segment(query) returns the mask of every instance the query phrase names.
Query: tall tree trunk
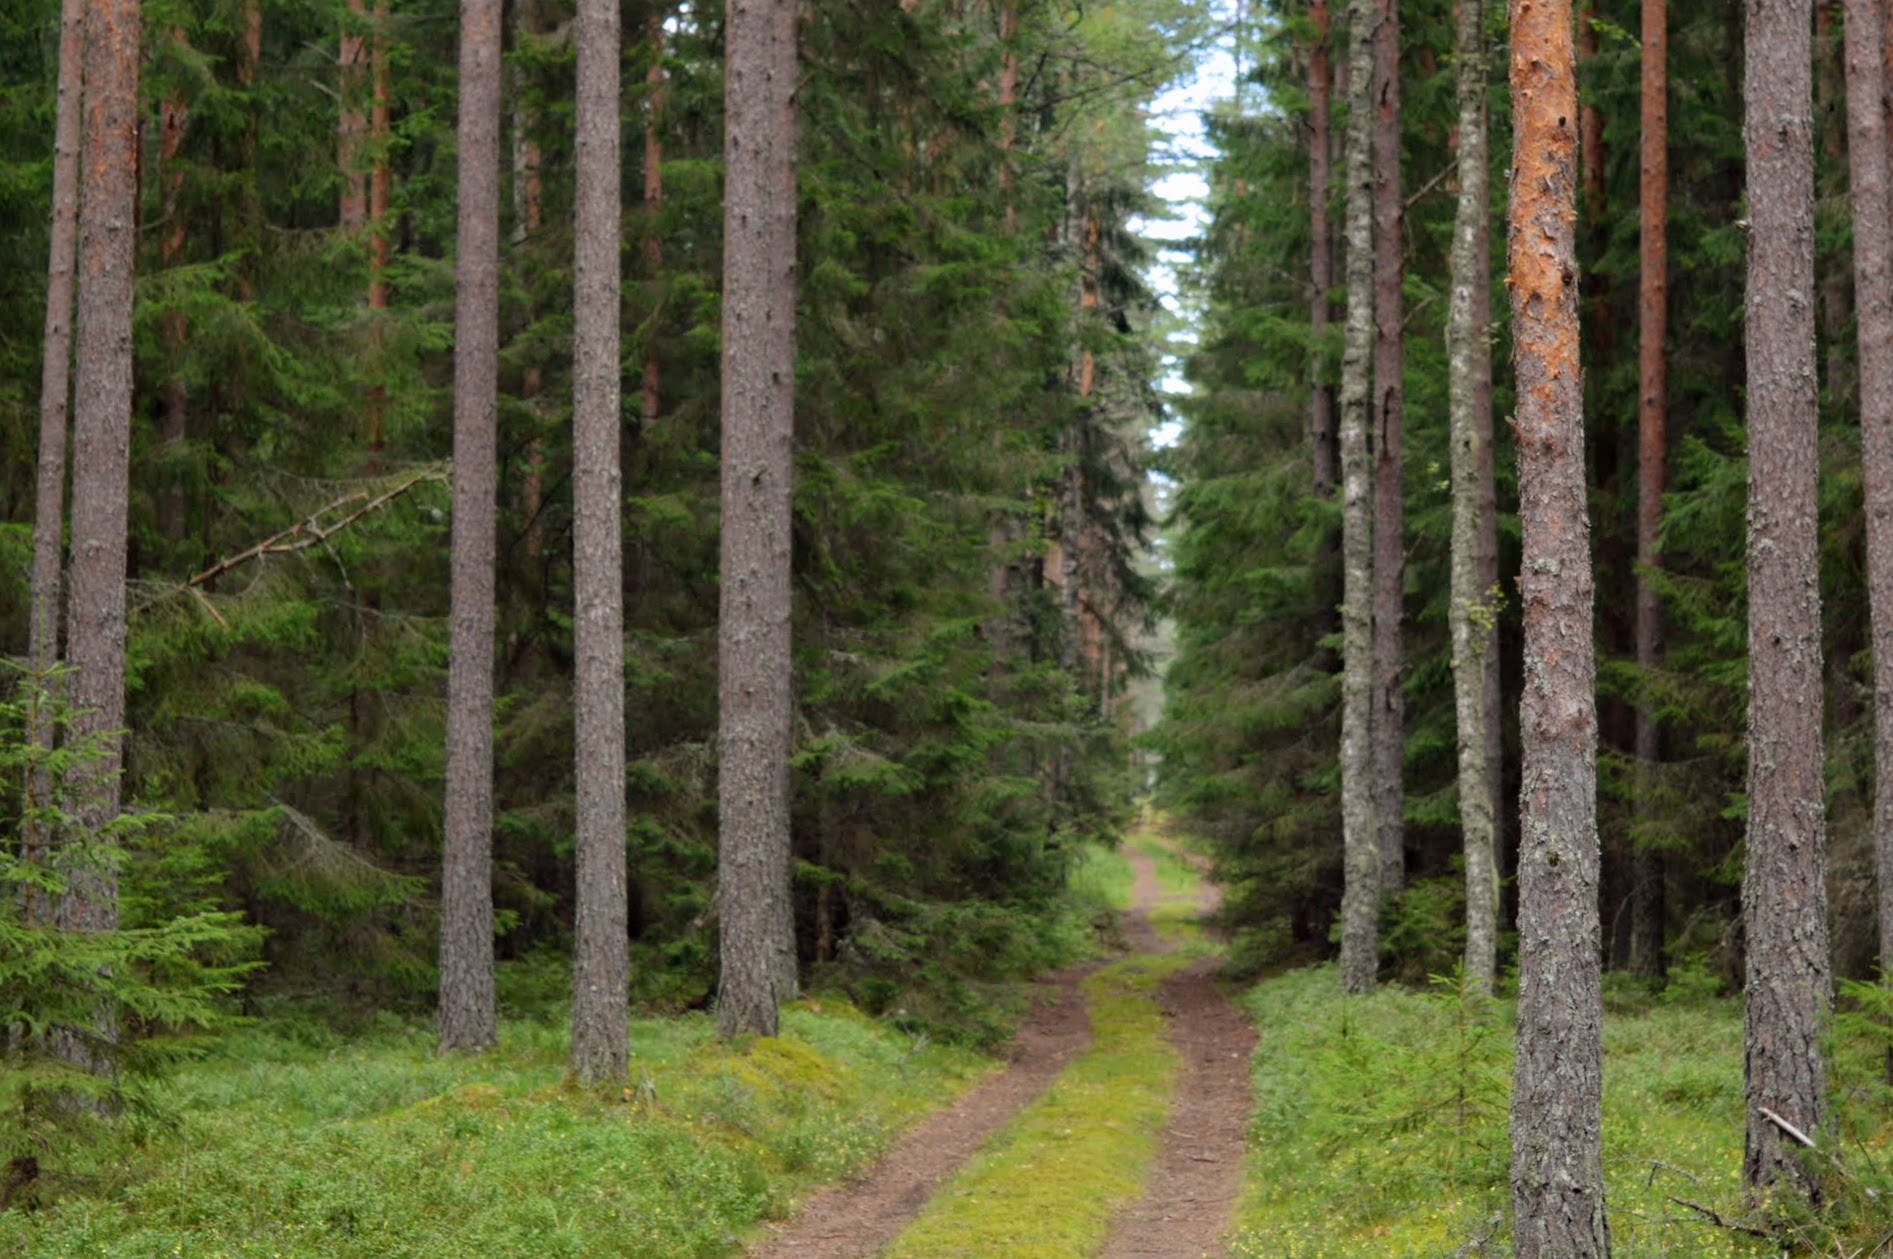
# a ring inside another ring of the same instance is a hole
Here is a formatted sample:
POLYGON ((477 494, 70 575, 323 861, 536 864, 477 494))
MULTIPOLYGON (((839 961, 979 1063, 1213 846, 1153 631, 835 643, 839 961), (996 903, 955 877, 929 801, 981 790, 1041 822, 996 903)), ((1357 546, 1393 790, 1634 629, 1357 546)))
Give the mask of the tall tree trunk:
POLYGON ((726 33, 726 146, 719 744, 720 1035, 775 1034, 779 1003, 796 992, 796 955, 791 901, 788 761, 792 744, 791 577, 796 225, 795 108, 798 6, 791 0, 729 0, 726 33))
POLYGON ((622 1077, 628 1064, 628 988, 622 512, 619 431, 621 394, 619 373, 620 275, 619 10, 617 0, 581 0, 577 15, 577 176, 574 309, 574 549, 577 835, 575 974, 571 1033, 574 1071, 586 1083, 622 1077))
MULTIPOLYGON (((1474 362, 1479 370, 1473 383, 1474 430, 1488 437, 1479 447, 1475 502, 1476 531, 1475 566, 1482 597, 1493 623, 1491 647, 1482 658, 1483 672, 1481 725, 1485 740, 1486 792, 1492 806, 1494 858, 1492 877, 1495 887, 1503 885, 1503 870, 1498 857, 1505 851, 1505 714, 1502 691, 1501 654, 1497 623, 1505 598, 1500 574, 1497 529, 1497 464, 1493 414, 1491 213, 1489 193, 1476 224, 1472 321, 1482 347, 1474 362)), ((1482 126, 1489 154, 1490 137, 1489 104, 1482 89, 1482 126)), ((1494 915, 1502 914, 1502 900, 1494 915)))
MULTIPOLYGON (((1636 657, 1646 677, 1653 675, 1662 662, 1662 606, 1651 572, 1660 563, 1659 546, 1667 452, 1667 71, 1666 0, 1642 0, 1641 75, 1639 326, 1639 492, 1636 594, 1636 657)), ((1632 877, 1631 970, 1639 979, 1656 980, 1663 975, 1664 914, 1664 855, 1646 832, 1635 835, 1632 877)), ((1648 698, 1638 705, 1635 730, 1636 810, 1647 828, 1660 753, 1659 722, 1648 698)))
MULTIPOLYGON (((59 626, 64 558, 66 461, 71 374, 75 252, 78 236, 80 156, 85 39, 85 0, 62 0, 53 155, 52 209, 43 351, 33 557, 29 619, 29 658, 34 688, 29 698, 28 737, 41 756, 53 749, 58 691, 53 671, 60 662, 59 626)), ((36 766, 25 784, 28 808, 22 822, 23 858, 30 864, 39 862, 57 838, 42 831, 30 808, 52 806, 54 786, 50 772, 36 766)), ((29 886, 22 906, 27 926, 46 921, 49 909, 42 894, 29 886)))
MULTIPOLYGON (((125 696, 126 579, 132 386, 133 285, 137 223, 136 187, 140 18, 138 0, 96 0, 87 13, 84 46, 84 133, 78 228, 78 291, 68 626, 72 742, 86 757, 67 772, 68 811, 76 823, 65 843, 90 843, 119 815, 125 696)), ((80 861, 55 910, 57 924, 68 931, 103 932, 117 928, 117 871, 104 862, 80 861)), ((96 1027, 70 1030, 59 1037, 62 1054, 99 1072, 110 1071, 105 1046, 117 1038, 114 1014, 101 1009, 96 1027)))
MULTIPOLYGON (((1024 636, 1014 634, 1014 547, 1015 527, 1014 512, 996 507, 988 515, 989 576, 988 589, 996 609, 988 628, 993 660, 989 676, 989 694, 997 701, 1000 681, 1010 662, 1016 640, 1024 636)), ((996 0, 1000 67, 995 90, 995 102, 999 112, 999 163, 997 178, 1004 206, 1002 224, 1007 237, 1017 229, 1012 149, 1016 138, 1016 110, 1019 67, 1017 49, 1017 0, 996 0)), ((995 428, 993 440, 996 459, 1003 469, 1006 458, 1003 433, 995 428)))
POLYGON ((1458 786, 1467 886, 1466 977, 1475 990, 1490 994, 1495 977, 1499 885, 1494 838, 1495 801, 1488 757, 1486 680, 1497 651, 1495 612, 1481 570, 1482 502, 1489 492, 1481 474, 1490 472, 1490 412, 1479 407, 1481 395, 1489 398, 1491 366, 1485 327, 1478 321, 1477 287, 1488 279, 1480 263, 1489 201, 1485 112, 1484 0, 1458 0, 1456 87, 1458 109, 1457 202, 1451 259, 1451 288, 1447 331, 1451 436, 1452 518, 1450 619, 1458 757, 1458 786))
MULTIPOLYGON (((645 115, 643 176, 643 197, 648 229, 645 248, 645 263, 649 279, 655 285, 662 280, 663 257, 660 224, 664 195, 662 134, 660 122, 664 106, 664 31, 662 11, 654 11, 650 17, 648 35, 651 62, 647 77, 647 95, 645 115)), ((660 409, 660 369, 655 346, 647 344, 641 377, 640 414, 641 430, 648 435, 655 423, 660 409)))
POLYGON ((496 1042, 491 854, 492 848, 497 399, 497 299, 501 12, 500 0, 462 0, 458 131, 455 405, 445 825, 442 878, 439 1037, 441 1051, 488 1048, 496 1042))
MULTIPOLYGON (((1583 189, 1580 207, 1596 251, 1600 256, 1608 243, 1603 240, 1606 205, 1606 152, 1601 111, 1587 98, 1579 107, 1579 155, 1583 189)), ((1615 329, 1610 317, 1609 276, 1594 267, 1584 277, 1593 341, 1599 353, 1608 353, 1613 346, 1615 329)), ((1595 0, 1580 0, 1576 26, 1577 56, 1580 67, 1593 66, 1598 56, 1595 0)))
MULTIPOLYGON (((180 199, 184 173, 179 161, 188 118, 188 105, 176 88, 166 94, 159 107, 161 227, 159 269, 168 270, 181 264, 187 237, 180 199)), ((169 458, 176 459, 187 436, 186 412, 187 394, 181 367, 189 332, 182 309, 168 309, 161 320, 161 338, 170 370, 161 388, 158 429, 159 444, 169 458)), ((182 481, 173 472, 158 493, 156 515, 159 535, 172 544, 182 539, 184 528, 184 493, 182 481)), ((181 27, 170 30, 169 39, 181 52, 187 48, 185 32, 181 27)))
POLYGON ((1610 1253, 1601 1162, 1601 980, 1598 907, 1599 842, 1596 815, 1593 597, 1584 452, 1576 242, 1577 100, 1570 0, 1512 0, 1511 90, 1515 119, 1508 249, 1514 332, 1525 664, 1518 927, 1519 965, 1517 1047, 1511 1120, 1514 1239, 1518 1259, 1588 1259, 1610 1253))
POLYGON ((1402 621, 1404 569, 1403 508, 1403 286, 1404 264, 1403 200, 1400 161, 1399 35, 1398 0, 1379 0, 1373 52, 1374 278, 1375 339, 1372 420, 1375 466, 1373 588, 1373 710, 1371 733, 1375 817, 1382 896, 1397 894, 1404 887, 1403 764, 1404 726, 1402 621))
POLYGON ((338 209, 338 223, 345 233, 358 232, 367 222, 367 187, 364 152, 367 123, 362 107, 367 66, 367 41, 361 28, 366 12, 363 0, 349 0, 347 24, 342 32, 339 49, 337 159, 343 180, 338 209))
POLYGON ((1831 987, 1826 910, 1821 649, 1816 533, 1817 427, 1814 323, 1813 128, 1811 113, 1809 0, 1750 0, 1746 8, 1745 119, 1749 229, 1746 336, 1749 460, 1749 812, 1743 896, 1747 948, 1746 1139, 1744 1178, 1757 1189, 1783 1180, 1812 1197, 1817 1188, 1764 1108, 1812 1136, 1822 1120, 1824 1083, 1818 1039, 1831 987))
POLYGON ((1311 0, 1308 11, 1313 33, 1308 52, 1307 87, 1310 99, 1309 184, 1311 243, 1311 339, 1316 348, 1311 355, 1309 369, 1311 392, 1310 436, 1314 493, 1320 498, 1332 496, 1336 475, 1335 391, 1326 374, 1326 366, 1320 350, 1329 322, 1329 295, 1335 283, 1333 228, 1329 215, 1332 140, 1331 109, 1332 96, 1329 42, 1330 30, 1328 0, 1311 0))
POLYGON ((1860 381, 1863 469, 1866 495, 1868 580, 1872 619, 1875 713, 1874 844, 1877 870, 1879 958, 1883 979, 1893 984, 1893 217, 1887 129, 1883 110, 1886 93, 1884 0, 1847 0, 1845 21, 1846 57, 1860 381))
POLYGON ((1347 311, 1340 397, 1339 447, 1342 483, 1344 588, 1342 618, 1344 647, 1341 758, 1344 883, 1340 972, 1344 990, 1356 993, 1371 990, 1377 977, 1377 923, 1381 877, 1373 782, 1371 731, 1373 719, 1373 477, 1367 440, 1374 344, 1373 174, 1371 149, 1373 94, 1372 58, 1376 0, 1350 0, 1349 107, 1346 155, 1346 261, 1347 311))
MULTIPOLYGON (((389 290, 387 278, 392 224, 387 222, 391 197, 391 174, 388 147, 391 137, 391 100, 386 27, 389 15, 388 0, 373 0, 375 27, 370 46, 372 86, 369 136, 372 154, 368 186, 368 212, 371 230, 368 305, 374 312, 388 308, 389 290)), ((378 384, 371 389, 368 401, 371 456, 380 453, 385 406, 385 388, 378 384)))

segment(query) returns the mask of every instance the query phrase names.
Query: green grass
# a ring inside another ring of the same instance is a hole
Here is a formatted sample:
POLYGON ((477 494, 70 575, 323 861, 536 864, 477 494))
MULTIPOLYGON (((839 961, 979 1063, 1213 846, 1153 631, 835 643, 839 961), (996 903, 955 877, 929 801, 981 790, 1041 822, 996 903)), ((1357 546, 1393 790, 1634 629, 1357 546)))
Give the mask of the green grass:
POLYGON ((1098 913, 1107 911, 1129 909, 1134 879, 1130 865, 1121 852, 1087 844, 1068 879, 1068 893, 1073 904, 1082 912, 1098 913))
MULTIPOLYGON (((1508 1117, 1513 1029, 1509 1004, 1465 998, 1450 988, 1425 993, 1385 988, 1366 998, 1343 999, 1333 968, 1320 966, 1264 982, 1247 999, 1262 1036, 1253 1069, 1257 1097, 1250 1179, 1231 1259, 1388 1259, 1509 1254, 1508 1117)), ((1779 1254, 1752 1238, 1708 1225, 1668 1199, 1671 1194, 1728 1210, 1739 1203, 1743 1130, 1741 1009, 1735 1001, 1700 1001, 1607 1015, 1603 1148, 1614 1253, 1620 1259, 1717 1259, 1779 1254)))
POLYGON ((881 1259, 1070 1259, 1095 1252, 1113 1215, 1138 1195, 1156 1150, 1179 1065, 1152 994, 1162 978, 1188 962, 1182 953, 1132 958, 1102 970, 1084 982, 1095 1042, 1048 1091, 1019 1115, 949 1181, 881 1259))
POLYGON ((224 1043, 215 1057, 186 1069, 173 1084, 178 1127, 140 1151, 107 1151, 88 1189, 35 1212, 0 1212, 0 1257, 343 1259, 627 1255, 648 1259, 726 1255, 758 1220, 781 1215, 804 1187, 860 1169, 905 1123, 966 1087, 987 1065, 972 1053, 939 1044, 921 1045, 841 1004, 821 1000, 789 1008, 781 1037, 733 1047, 719 1043, 702 1015, 635 1023, 630 1080, 622 1089, 579 1090, 566 1083, 564 1029, 537 1023, 508 1022, 499 1049, 481 1058, 437 1057, 429 1029, 392 1022, 347 1043, 312 1027, 259 1026, 224 1043))

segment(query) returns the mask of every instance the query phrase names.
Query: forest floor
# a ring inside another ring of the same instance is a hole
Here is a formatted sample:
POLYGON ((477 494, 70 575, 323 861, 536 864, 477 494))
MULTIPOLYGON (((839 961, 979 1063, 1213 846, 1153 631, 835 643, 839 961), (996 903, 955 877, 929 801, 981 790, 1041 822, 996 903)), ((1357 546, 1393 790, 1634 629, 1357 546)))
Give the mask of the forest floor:
POLYGON ((1134 876, 1121 923, 1130 954, 1113 965, 1091 962, 1047 976, 1017 1036, 1007 1068, 914 1128, 859 1180, 820 1192, 748 1254, 751 1259, 923 1259, 962 1255, 1053 1256, 1092 1253, 1107 1259, 1202 1259, 1227 1231, 1241 1188, 1253 1031, 1214 980, 1221 954, 1207 947, 1197 920, 1217 907, 1217 891, 1203 879, 1200 860, 1145 832, 1124 850, 1134 876), (1063 1193, 1067 1177, 1082 1177, 1094 1157, 1115 1167, 1107 1185, 1091 1177, 1087 1192, 1063 1193), (1113 974, 1126 977, 1126 987, 1113 991, 1113 974))

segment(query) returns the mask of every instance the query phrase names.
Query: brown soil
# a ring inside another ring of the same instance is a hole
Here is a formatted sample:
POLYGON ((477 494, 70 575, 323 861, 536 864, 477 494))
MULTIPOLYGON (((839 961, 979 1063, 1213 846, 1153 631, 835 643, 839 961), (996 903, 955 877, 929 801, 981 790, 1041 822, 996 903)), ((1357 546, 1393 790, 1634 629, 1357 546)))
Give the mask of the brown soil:
MULTIPOLYGON (((1214 980, 1219 959, 1206 958, 1164 980, 1158 997, 1182 1063, 1157 1161, 1147 1181, 1143 1198, 1115 1220, 1101 1253, 1102 1259, 1197 1259, 1217 1253, 1239 1195, 1245 1147, 1245 1125, 1250 1106, 1248 1063, 1256 1039, 1247 1019, 1230 1005, 1214 980)), ((1133 850, 1129 853, 1140 880, 1155 877, 1150 860, 1133 850)), ((1216 907, 1217 889, 1206 883, 1197 904, 1204 914, 1216 907)))
MULTIPOLYGON (((1091 1033, 1078 983, 1103 963, 1093 963, 1048 976, 1015 1041, 1009 1066, 908 1132, 863 1179, 821 1191, 749 1253, 748 1259, 866 1259, 880 1251, 911 1222, 939 1184, 969 1158, 987 1137, 1044 1091, 1090 1043, 1091 1033)), ((1103 1252, 1104 1259, 1201 1259, 1223 1233, 1238 1192, 1244 1148, 1244 1118, 1248 1112, 1247 1064, 1254 1037, 1214 984, 1215 959, 1207 959, 1165 980, 1158 997, 1184 1064, 1145 1197, 1115 1220, 1103 1252)), ((1126 850, 1135 874, 1132 910, 1125 915, 1125 935, 1137 952, 1161 953, 1170 947, 1149 923, 1149 911, 1164 899, 1152 861, 1135 850, 1126 850)), ((1206 911, 1215 906, 1215 891, 1207 886, 1198 903, 1206 911)))
POLYGON ((1033 1003, 1012 1044, 1009 1065, 906 1133, 864 1178, 820 1191, 804 1203, 801 1210, 750 1253, 747 1259, 866 1259, 888 1244, 912 1221, 939 1183, 970 1157, 983 1141, 1048 1087, 1091 1043, 1091 1028, 1078 983, 1104 963, 1092 962, 1049 975, 1038 983, 1033 1003))

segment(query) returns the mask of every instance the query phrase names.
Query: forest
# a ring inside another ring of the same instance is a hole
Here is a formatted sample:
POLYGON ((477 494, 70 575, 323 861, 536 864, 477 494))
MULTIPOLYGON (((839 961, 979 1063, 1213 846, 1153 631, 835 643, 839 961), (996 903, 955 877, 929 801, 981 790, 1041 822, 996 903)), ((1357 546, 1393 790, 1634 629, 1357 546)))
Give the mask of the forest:
POLYGON ((9 0, 0 23, 0 856, 0 1255, 1171 1257, 1893 1255, 1893 10, 1886 1, 1366 0, 9 0))

